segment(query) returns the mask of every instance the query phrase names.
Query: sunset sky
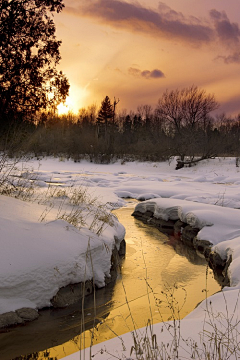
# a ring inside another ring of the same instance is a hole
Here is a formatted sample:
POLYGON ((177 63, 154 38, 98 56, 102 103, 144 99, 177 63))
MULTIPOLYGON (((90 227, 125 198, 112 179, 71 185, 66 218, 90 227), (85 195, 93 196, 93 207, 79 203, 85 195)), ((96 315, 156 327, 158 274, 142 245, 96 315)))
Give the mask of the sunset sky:
POLYGON ((240 113, 240 4, 239 0, 169 0, 165 2, 154 0, 65 0, 65 9, 54 17, 57 29, 57 36, 62 42, 61 51, 62 59, 59 67, 67 76, 71 85, 69 103, 69 108, 77 113, 78 109, 95 103, 99 106, 105 96, 120 98, 118 109, 136 110, 137 106, 148 104, 154 107, 164 91, 194 85, 204 88, 207 92, 214 93, 221 106, 217 111, 233 115, 240 113))

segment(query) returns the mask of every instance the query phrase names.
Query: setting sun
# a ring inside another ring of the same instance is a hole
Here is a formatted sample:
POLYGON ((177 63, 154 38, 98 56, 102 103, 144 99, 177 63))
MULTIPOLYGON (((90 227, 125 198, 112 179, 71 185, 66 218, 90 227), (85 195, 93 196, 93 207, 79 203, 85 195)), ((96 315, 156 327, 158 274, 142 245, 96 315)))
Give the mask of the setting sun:
POLYGON ((74 84, 70 89, 69 95, 66 100, 65 103, 61 103, 57 106, 58 114, 61 115, 67 114, 69 112, 73 112, 71 113, 77 114, 80 108, 86 106, 85 101, 86 103, 86 96, 88 95, 87 84, 84 88, 74 87, 74 84))
POLYGON ((240 0, 41 0, 0 0, 0 283, 0 360, 104 360, 169 359, 240 360, 240 104, 240 0))
POLYGON ((68 102, 69 98, 67 98, 65 104, 61 103, 57 106, 58 114, 61 115, 68 113, 70 110, 70 108, 68 102))
POLYGON ((68 113, 69 112, 76 112, 72 109, 74 109, 74 103, 72 99, 68 96, 65 103, 61 103, 57 106, 58 112, 59 115, 63 115, 68 113))

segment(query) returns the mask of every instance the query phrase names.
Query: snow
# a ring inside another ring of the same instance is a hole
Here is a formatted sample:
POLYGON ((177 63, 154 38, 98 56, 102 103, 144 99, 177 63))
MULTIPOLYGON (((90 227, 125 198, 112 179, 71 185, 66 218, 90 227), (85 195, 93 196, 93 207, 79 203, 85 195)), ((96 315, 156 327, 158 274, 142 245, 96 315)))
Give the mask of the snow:
MULTIPOLYGON (((211 304, 211 309, 222 314, 222 319, 232 313, 239 317, 238 300, 240 285, 240 170, 236 167, 234 158, 218 158, 201 162, 194 167, 175 170, 176 161, 157 163, 146 163, 134 162, 122 164, 118 162, 108 165, 85 162, 75 163, 71 160, 61 161, 55 158, 44 158, 40 160, 32 160, 17 169, 11 181, 15 185, 21 184, 26 189, 35 188, 35 195, 39 200, 49 189, 49 182, 58 184, 59 190, 85 188, 90 197, 96 197, 98 202, 109 210, 125 205, 124 198, 134 198, 142 201, 135 207, 139 211, 151 210, 156 217, 166 220, 171 219, 179 219, 199 229, 198 239, 211 241, 213 249, 226 259, 232 255, 232 262, 228 270, 230 281, 230 287, 225 288, 223 292, 212 296, 181 321, 182 337, 190 336, 197 341, 204 325, 208 329, 212 312, 206 312, 207 304, 211 304)), ((43 222, 39 221, 47 205, 23 201, 0 195, 1 206, 0 211, 1 245, 0 262, 0 313, 17 309, 23 306, 37 308, 50 305, 50 300, 61 286, 93 278, 98 286, 104 286, 105 277, 109 275, 111 251, 115 243, 119 246, 119 242, 124 236, 124 229, 114 217, 110 226, 105 226, 101 234, 97 235, 96 227, 89 228, 94 218, 92 210, 88 213, 84 209, 85 219, 84 227, 75 227, 62 219, 56 218, 57 209, 52 209, 43 222), (93 266, 86 255, 90 250, 93 266)), ((135 358, 129 355, 133 342, 131 333, 121 336, 126 347, 126 351, 122 349, 119 337, 104 344, 95 345, 92 350, 96 359, 112 359, 118 354, 119 358, 135 358), (106 346, 110 355, 100 352, 106 346)), ((169 333, 166 329, 161 331, 163 324, 155 324, 154 331, 161 334, 161 341, 169 341, 169 333)), ((60 201, 69 202, 69 197, 63 194, 54 198, 59 207, 60 201)), ((79 353, 65 357, 68 360, 79 359, 79 353)), ((93 205, 97 210, 99 205, 93 205)), ((215 322, 219 321, 216 315, 215 322)))
MULTIPOLYGON (((90 349, 88 348, 74 354, 65 357, 64 360, 79 360, 79 356, 86 359, 92 358, 106 360, 120 359, 131 360, 139 359, 132 347, 135 343, 133 338, 137 339, 137 343, 142 345, 142 350, 146 344, 146 333, 151 343, 155 334, 160 356, 153 356, 158 353, 151 349, 150 353, 153 359, 180 359, 182 360, 194 358, 199 359, 220 359, 236 359, 235 354, 231 354, 230 350, 234 345, 238 347, 239 339, 239 327, 237 326, 239 321, 239 290, 232 290, 224 293, 217 293, 205 300, 191 313, 181 320, 174 323, 170 321, 163 323, 155 324, 146 328, 139 329, 134 332, 134 338, 133 333, 128 333, 110 340, 93 346, 90 354, 90 349), (219 353, 214 349, 213 342, 210 341, 213 336, 217 344, 221 341, 219 353), (174 344, 177 343, 178 356, 174 356, 173 349, 174 344), (234 342, 228 341, 228 334, 230 339, 234 339, 234 342), (232 326, 229 325, 230 318, 232 326), (164 356, 167 352, 168 356, 164 356), (221 356, 217 356, 220 352, 221 356)), ((147 356, 140 359, 150 359, 147 356)))
POLYGON ((99 287, 105 286, 105 277, 110 277, 111 255, 114 243, 118 247, 125 234, 124 228, 113 217, 113 226, 108 226, 99 236, 86 228, 78 229, 64 220, 59 219, 43 222, 39 221, 40 216, 45 210, 45 206, 27 202, 4 196, 0 196, 1 207, 0 212, 1 245, 0 278, 0 314, 24 307, 39 308, 50 306, 50 301, 60 288, 69 284, 86 281, 94 278, 95 284, 99 287))
POLYGON ((152 212, 156 218, 159 218, 165 220, 180 220, 200 230, 197 236, 198 240, 208 240, 214 245, 215 245, 223 241, 233 239, 240 235, 240 212, 238 209, 234 209, 206 204, 172 198, 159 198, 157 199, 140 203, 134 209, 143 213, 148 210, 152 212))

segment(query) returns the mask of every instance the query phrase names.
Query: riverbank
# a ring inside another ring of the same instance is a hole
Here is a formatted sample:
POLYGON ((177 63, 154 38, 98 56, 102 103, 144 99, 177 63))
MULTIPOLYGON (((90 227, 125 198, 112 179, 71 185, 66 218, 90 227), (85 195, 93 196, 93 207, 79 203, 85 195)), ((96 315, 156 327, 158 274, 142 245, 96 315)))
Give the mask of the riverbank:
POLYGON ((198 203, 190 201, 175 199, 166 199, 161 198, 153 200, 145 201, 137 205, 132 215, 138 219, 156 227, 162 232, 172 230, 172 232, 179 236, 180 241, 193 248, 204 256, 211 269, 213 269, 222 286, 235 287, 240 282, 236 281, 240 268, 240 260, 236 254, 240 243, 240 213, 239 209, 228 209, 226 215, 226 208, 219 206, 198 203))
MULTIPOLYGON (((170 310, 164 305, 160 314, 153 294, 147 291, 146 280, 146 267, 149 284, 157 295, 166 290, 166 284, 172 289, 176 283, 185 289, 175 290, 175 296, 181 306, 181 317, 184 317, 192 311, 199 302, 205 298, 205 294, 202 290, 206 288, 206 262, 191 249, 178 242, 174 242, 168 237, 157 230, 142 223, 131 216, 136 202, 129 201, 127 206, 114 210, 113 212, 126 229, 126 254, 121 261, 121 272, 115 281, 87 296, 84 301, 84 316, 82 312, 83 305, 82 301, 64 308, 51 308, 39 310, 39 317, 37 321, 28 322, 25 326, 19 326, 0 331, 0 360, 18 359, 19 354, 30 354, 38 352, 38 359, 44 359, 43 348, 49 353, 48 357, 60 359, 64 356, 76 352, 81 347, 88 347, 92 343, 99 343, 114 337, 114 331, 119 336, 134 329, 126 300, 126 295, 136 327, 140 328, 146 324, 152 313, 153 322, 158 323, 162 319, 167 320, 171 314, 170 310), (186 291, 187 295, 186 302, 183 296, 186 291), (12 341, 14 337, 14 346, 12 341)), ((209 295, 219 291, 220 287, 214 279, 212 273, 209 269, 207 280, 209 295)))
MULTIPOLYGON (((178 200, 184 200, 188 202, 201 203, 203 207, 209 204, 217 208, 224 208, 227 212, 222 214, 222 220, 231 223, 231 215, 228 216, 228 210, 240 208, 239 182, 239 169, 235 167, 235 159, 228 158, 205 161, 191 168, 186 168, 176 171, 174 161, 161 163, 134 163, 102 165, 85 162, 75 163, 69 160, 61 161, 57 159, 44 158, 39 160, 31 160, 28 164, 21 165, 16 171, 11 180, 14 186, 19 186, 19 179, 24 181, 21 186, 27 188, 33 181, 37 193, 41 194, 49 189, 49 183, 54 184, 62 191, 69 187, 75 189, 82 187, 86 188, 91 195, 98 198, 100 203, 107 207, 109 211, 115 207, 123 206, 125 202, 122 198, 127 197, 141 200, 163 198, 173 198, 176 206, 178 200)), ((13 275, 18 277, 18 269, 27 274, 31 274, 29 265, 32 261, 31 252, 25 244, 24 239, 28 239, 30 244, 36 239, 38 244, 37 250, 42 247, 37 259, 37 264, 51 263, 52 275, 51 280, 60 281, 65 270, 68 277, 79 271, 65 266, 64 258, 69 256, 69 248, 75 249, 80 238, 84 238, 85 245, 89 236, 89 230, 84 230, 84 234, 73 226, 66 225, 63 219, 59 219, 55 222, 49 219, 46 224, 38 222, 39 216, 35 215, 36 230, 33 237, 29 235, 32 222, 33 211, 28 207, 30 203, 24 202, 24 206, 16 206, 17 212, 9 211, 8 217, 2 210, 1 225, 4 242, 2 246, 6 251, 6 256, 2 254, 4 262, 9 261, 10 275, 3 280, 13 284, 13 275), (55 259, 48 247, 48 243, 43 240, 46 230, 59 235, 59 242, 57 237, 54 246, 57 250, 63 241, 66 245, 62 248, 62 258, 55 259), (12 262, 19 265, 19 269, 15 265, 11 268, 10 261, 15 254, 17 260, 12 262), (30 220, 26 221, 22 217, 26 210, 30 220), (11 235, 16 241, 12 244, 8 239, 11 235), (59 263, 62 268, 59 274, 59 263)), ((35 278, 39 276, 40 272, 36 271, 24 281, 24 277, 19 277, 19 287, 15 287, 15 292, 12 297, 5 297, 3 302, 4 306, 11 304, 11 298, 19 297, 22 286, 31 285, 34 293, 35 288, 34 284, 35 278)), ((220 252, 233 252, 233 247, 225 241, 216 245, 220 252)), ((233 270, 238 268, 237 255, 238 240, 236 236, 232 265, 233 270)), ((109 272, 109 264, 108 268, 101 268, 96 275, 97 281, 103 282, 103 275, 109 272)), ((107 239, 114 239, 116 228, 108 227, 110 233, 105 232, 107 239)), ((218 304, 223 312, 225 308, 219 298, 215 297, 218 304)), ((71 263, 76 263, 76 252, 73 252, 71 263)), ((64 200, 64 194, 60 192, 57 201, 64 200)), ((9 207, 3 200, 1 209, 9 207)), ((238 274, 233 277, 237 287, 238 274)), ((8 197, 3 197, 9 201, 19 201, 8 197)), ((213 228, 210 226, 204 226, 202 230, 213 228)), ((46 278, 42 275, 41 280, 44 284, 46 278)), ((95 259, 97 266, 99 257, 97 255, 95 259)), ((109 263, 109 254, 104 254, 107 258, 109 263)), ((48 304, 53 295, 48 298, 48 304)), ((208 217, 204 220, 209 221, 208 217)))
POLYGON ((54 212, 47 220, 40 223, 39 219, 46 209, 45 206, 0 195, 0 223, 1 233, 0 278, 1 287, 0 300, 0 328, 16 324, 22 324, 27 321, 34 320, 38 317, 37 310, 49 306, 62 307, 72 304, 93 291, 93 284, 100 289, 115 276, 117 253, 124 254, 124 241, 125 229, 113 216, 110 223, 108 222, 99 235, 85 227, 77 228, 65 220, 56 218, 54 212))
MULTIPOLYGON (((127 359, 131 360, 148 358, 155 359, 176 358, 180 359, 193 358, 209 359, 207 358, 236 359, 240 354, 239 342, 240 338, 239 334, 240 328, 239 322, 240 308, 239 302, 240 290, 240 254, 239 250, 240 236, 239 209, 229 209, 226 215, 226 208, 203 204, 182 200, 158 198, 137 204, 132 215, 145 223, 150 224, 162 231, 170 230, 181 233, 178 241, 183 242, 184 229, 188 237, 184 242, 203 254, 211 267, 215 271, 219 281, 223 287, 222 291, 210 296, 204 300, 188 315, 181 319, 178 313, 173 311, 172 316, 174 320, 162 322, 155 324, 151 321, 144 328, 138 329, 113 339, 80 351, 80 354, 73 354, 64 358, 67 360, 74 360, 83 355, 87 360, 91 356, 97 359, 127 359)), ((171 291, 168 298, 168 306, 171 308, 176 299, 171 291)))

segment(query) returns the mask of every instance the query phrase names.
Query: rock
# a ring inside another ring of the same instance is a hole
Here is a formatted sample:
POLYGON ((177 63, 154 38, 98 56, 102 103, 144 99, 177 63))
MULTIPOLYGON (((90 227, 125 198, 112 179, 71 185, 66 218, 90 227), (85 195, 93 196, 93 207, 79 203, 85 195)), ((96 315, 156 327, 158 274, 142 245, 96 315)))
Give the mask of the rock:
POLYGON ((154 217, 152 218, 148 218, 150 219, 146 222, 151 225, 152 225, 160 230, 162 230, 164 232, 166 230, 172 230, 173 232, 175 221, 171 220, 166 221, 161 219, 158 219, 154 217))
POLYGON ((232 260, 232 256, 231 256, 227 259, 222 259, 219 254, 213 251, 212 250, 209 254, 208 262, 209 266, 213 271, 216 279, 222 287, 223 286, 230 286, 230 281, 228 275, 228 268, 232 260))
MULTIPOLYGON (((83 283, 70 284, 66 286, 61 288, 57 293, 51 300, 51 305, 56 308, 66 307, 66 306, 74 304, 79 301, 85 296, 91 294, 93 291, 93 284, 92 279, 83 283)), ((121 258, 124 254, 125 256, 126 246, 125 240, 122 240, 120 244, 119 252, 115 246, 112 252, 111 261, 110 277, 105 278, 106 285, 116 280, 120 268, 121 258)))
POLYGON ((195 228, 193 228, 189 225, 188 225, 184 227, 182 233, 182 241, 188 245, 193 246, 193 240, 196 236, 199 231, 199 229, 195 228))
POLYGON ((182 243, 196 250, 196 253, 203 258, 204 257, 208 263, 209 267, 213 270, 215 278, 221 286, 230 286, 230 281, 228 275, 228 268, 232 260, 232 257, 230 257, 226 260, 222 259, 218 253, 211 251, 212 243, 206 240, 201 240, 197 239, 197 235, 200 229, 196 228, 193 228, 189 225, 179 220, 175 221, 170 220, 168 221, 161 220, 154 217, 152 212, 148 210, 144 213, 138 211, 134 211, 132 215, 136 218, 146 223, 155 227, 164 233, 169 233, 173 229, 174 234, 177 238, 182 240, 182 243))
POLYGON ((116 247, 115 246, 112 252, 111 261, 110 278, 106 278, 105 280, 106 284, 108 284, 113 281, 115 281, 119 272, 120 268, 120 257, 116 247))
POLYGON ((224 286, 227 285, 225 286, 230 286, 230 280, 228 276, 228 269, 232 261, 232 256, 231 254, 226 262, 225 266, 222 273, 224 278, 224 286))
MULTIPOLYGON (((61 288, 57 293, 51 300, 51 305, 56 308, 66 307, 66 306, 74 304, 81 300, 85 296, 91 294, 93 291, 93 282, 94 281, 90 280, 83 283, 70 284, 66 286, 61 288)), ((112 252, 111 261, 110 277, 105 278, 105 283, 106 285, 116 280, 116 278, 120 268, 121 256, 125 255, 126 249, 126 243, 124 239, 120 243, 119 251, 115 246, 112 252)))
POLYGON ((209 265, 211 268, 216 267, 221 268, 223 270, 225 266, 226 262, 226 260, 222 259, 220 255, 217 253, 213 251, 211 251, 209 255, 209 265))
POLYGON ((120 244, 120 249, 119 247, 118 253, 120 257, 123 256, 125 256, 126 252, 126 243, 125 239, 123 239, 120 244))
POLYGON ((175 221, 171 220, 166 221, 161 219, 156 218, 153 213, 149 210, 148 210, 144 213, 143 213, 139 211, 134 211, 132 215, 133 216, 137 219, 145 223, 146 224, 151 225, 155 227, 159 230, 163 232, 168 232, 166 233, 172 234, 173 232, 175 221))
POLYGON ((198 237, 194 237, 193 241, 193 245, 196 250, 201 254, 203 254, 207 261, 208 257, 205 256, 210 252, 211 252, 211 248, 213 244, 210 242, 206 240, 200 240, 196 238, 198 237))
POLYGON ((93 291, 93 285, 92 281, 87 281, 82 283, 70 284, 64 287, 60 288, 56 295, 51 299, 51 302, 52 306, 56 308, 60 307, 65 307, 69 305, 71 305, 77 302, 83 298, 85 296, 92 293, 93 291))
POLYGON ((152 211, 148 210, 146 212, 142 214, 146 219, 148 219, 152 217, 154 216, 152 215, 154 215, 152 211))
POLYGON ((112 252, 111 261, 110 277, 109 278, 105 278, 105 282, 107 286, 110 283, 115 281, 118 275, 121 271, 121 265, 122 259, 123 259, 126 252, 126 244, 125 240, 122 240, 120 244, 120 247, 118 251, 116 247, 115 246, 112 252))
POLYGON ((182 234, 183 229, 188 225, 180 220, 177 220, 174 225, 174 235, 177 236, 181 236, 182 234))
MULTIPOLYGON (((94 281, 90 280, 83 283, 70 284, 64 287, 60 288, 56 295, 50 301, 51 305, 55 308, 60 308, 77 303, 77 302, 82 300, 83 297, 92 293, 93 291, 93 282, 94 281)), ((8 312, 0 315, 0 328, 8 327, 12 325, 23 324, 27 321, 33 321, 39 317, 38 311, 32 308, 22 308, 15 311, 8 312)), ((105 279, 106 285, 116 280, 117 275, 121 267, 121 258, 125 255, 126 249, 126 243, 124 238, 120 243, 119 251, 115 246, 113 250, 111 260, 111 264, 110 277, 105 279)))
POLYGON ((0 315, 0 328, 1 328, 17 324, 21 324, 25 322, 24 321, 20 316, 18 316, 16 312, 12 311, 5 313, 0 315))
POLYGON ((38 311, 34 309, 30 308, 22 308, 15 311, 11 311, 0 315, 0 328, 2 328, 7 327, 12 325, 23 324, 27 321, 32 321, 38 318, 39 316, 38 311))
POLYGON ((16 314, 25 321, 32 321, 38 318, 39 316, 38 311, 34 309, 30 308, 23 308, 16 310, 16 314))
POLYGON ((134 211, 132 215, 133 216, 139 220, 140 220, 146 223, 149 219, 150 218, 152 217, 153 213, 149 211, 144 213, 143 213, 139 211, 134 211), (148 216, 147 214, 148 212, 148 216))

